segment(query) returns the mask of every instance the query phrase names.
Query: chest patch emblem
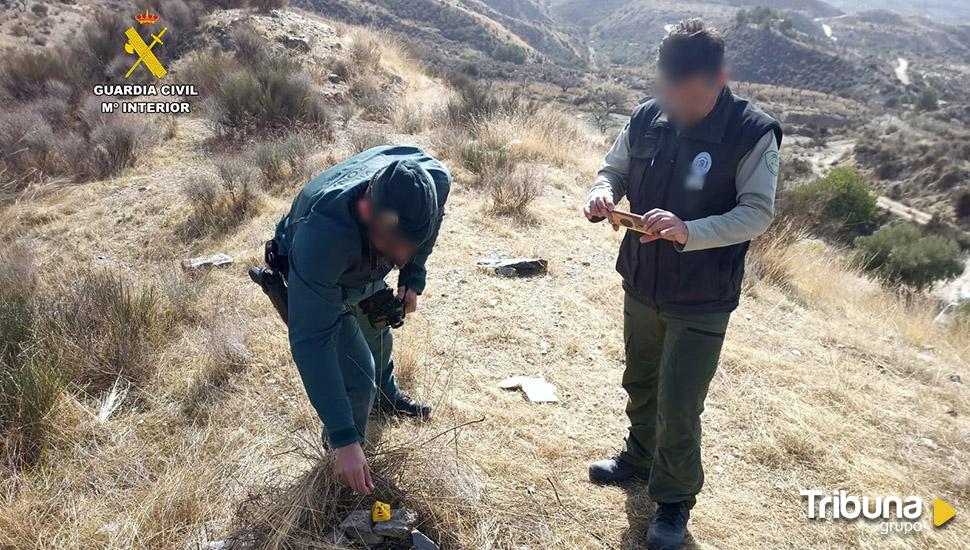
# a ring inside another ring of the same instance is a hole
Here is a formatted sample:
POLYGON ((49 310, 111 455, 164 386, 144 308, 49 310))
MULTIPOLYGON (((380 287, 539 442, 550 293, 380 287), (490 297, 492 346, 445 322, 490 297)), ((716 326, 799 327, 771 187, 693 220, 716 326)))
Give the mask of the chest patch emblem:
POLYGON ((699 190, 704 187, 706 176, 710 170, 712 165, 712 158, 709 152, 701 152, 692 160, 691 171, 687 178, 686 185, 688 189, 699 190))
POLYGON ((692 163, 692 174, 696 176, 704 176, 710 171, 712 164, 712 158, 709 152, 700 152, 694 159, 692 163))

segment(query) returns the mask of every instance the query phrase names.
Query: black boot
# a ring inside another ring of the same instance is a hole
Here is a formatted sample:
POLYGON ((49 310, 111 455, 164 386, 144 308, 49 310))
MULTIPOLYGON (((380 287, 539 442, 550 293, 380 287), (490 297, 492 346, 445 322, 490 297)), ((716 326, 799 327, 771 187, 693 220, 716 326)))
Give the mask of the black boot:
POLYGON ((378 406, 379 410, 384 413, 401 416, 415 417, 423 419, 427 419, 430 415, 431 411, 431 403, 424 401, 417 401, 400 392, 394 401, 390 402, 381 400, 378 406))
POLYGON ((624 461, 618 455, 614 457, 592 463, 589 467, 589 478, 593 483, 604 484, 618 483, 630 479, 639 479, 644 480, 649 478, 649 469, 637 466, 624 461))
POLYGON ((690 513, 690 509, 686 503, 659 503, 656 514, 649 527, 647 534, 647 550, 675 550, 681 547, 686 534, 686 528, 690 513))

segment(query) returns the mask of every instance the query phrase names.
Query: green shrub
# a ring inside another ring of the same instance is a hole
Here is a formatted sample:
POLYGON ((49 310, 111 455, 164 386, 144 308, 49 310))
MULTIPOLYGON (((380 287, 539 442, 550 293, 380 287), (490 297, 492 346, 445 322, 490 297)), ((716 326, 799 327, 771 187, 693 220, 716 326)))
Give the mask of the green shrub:
POLYGON ((869 233, 879 225, 879 212, 876 202, 877 197, 863 177, 856 169, 844 166, 832 169, 826 176, 797 188, 794 193, 802 213, 816 218, 816 222, 843 238, 851 238, 869 233))
POLYGON ((496 46, 492 53, 492 57, 498 61, 511 62, 519 65, 524 64, 528 57, 528 53, 526 49, 520 46, 513 44, 503 43, 496 46))
POLYGON ((44 446, 49 426, 49 415, 63 386, 62 382, 54 367, 36 346, 38 279, 30 257, 23 248, 10 244, 0 259, 0 448, 7 459, 16 465, 34 459, 44 446))
POLYGON ((950 279, 960 275, 964 269, 959 245, 955 240, 939 235, 928 235, 920 226, 910 223, 896 223, 881 228, 870 236, 860 237, 855 240, 856 254, 864 268, 875 273, 888 282, 923 289, 938 281, 950 279))
POLYGON ((916 104, 916 108, 921 111, 934 111, 938 109, 939 105, 939 96, 937 92, 931 88, 928 88, 922 92, 917 99, 916 104))
POLYGON ((964 189, 957 193, 954 199, 954 204, 955 214, 958 219, 970 219, 970 189, 964 189))

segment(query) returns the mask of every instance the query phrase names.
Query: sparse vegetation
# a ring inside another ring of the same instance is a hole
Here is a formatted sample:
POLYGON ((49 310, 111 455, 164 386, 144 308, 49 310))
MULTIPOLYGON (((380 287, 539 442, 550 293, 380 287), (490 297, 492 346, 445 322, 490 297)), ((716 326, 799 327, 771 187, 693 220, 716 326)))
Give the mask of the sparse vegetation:
POLYGON ((227 158, 217 161, 214 167, 215 174, 208 173, 192 177, 182 186, 182 192, 191 209, 191 213, 181 229, 181 233, 190 238, 221 233, 235 227, 254 213, 260 205, 256 173, 249 164, 240 158, 227 158))
POLYGON ((950 279, 961 274, 964 269, 958 242, 939 235, 928 235, 918 225, 910 223, 896 223, 881 228, 870 236, 858 237, 855 242, 858 257, 864 268, 875 273, 890 283, 911 286, 919 291, 938 281, 950 279))

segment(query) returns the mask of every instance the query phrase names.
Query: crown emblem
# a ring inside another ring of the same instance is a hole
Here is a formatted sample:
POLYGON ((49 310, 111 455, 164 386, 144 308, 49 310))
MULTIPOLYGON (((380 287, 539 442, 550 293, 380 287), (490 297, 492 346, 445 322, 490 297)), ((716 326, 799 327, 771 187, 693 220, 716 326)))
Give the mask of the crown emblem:
POLYGON ((135 16, 135 20, 142 25, 151 25, 158 21, 159 17, 157 14, 153 14, 146 10, 143 14, 139 14, 135 16))

